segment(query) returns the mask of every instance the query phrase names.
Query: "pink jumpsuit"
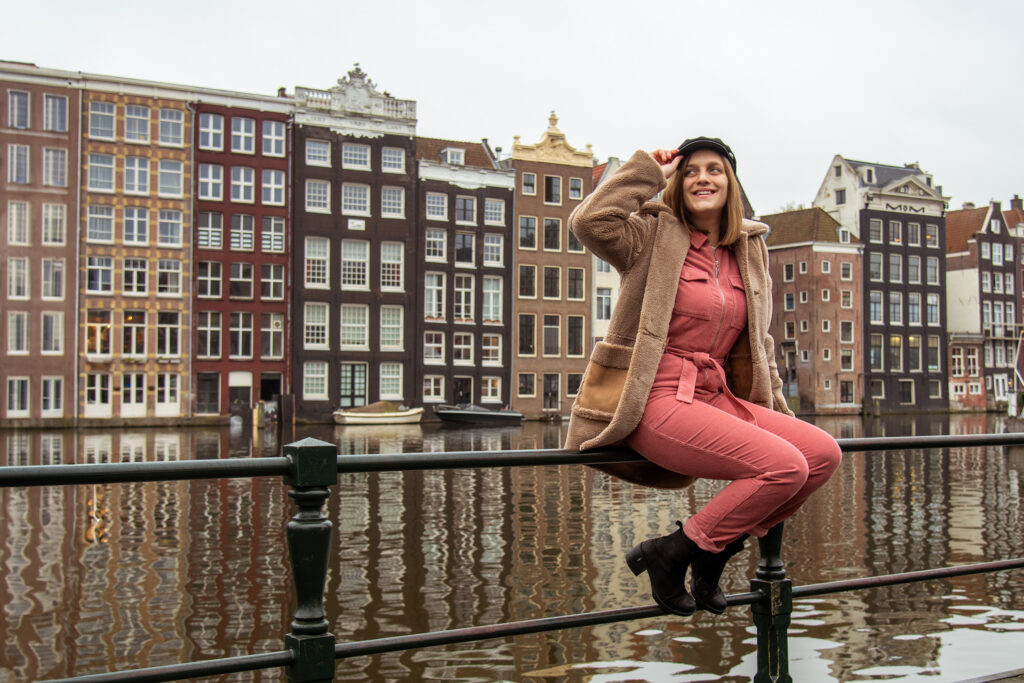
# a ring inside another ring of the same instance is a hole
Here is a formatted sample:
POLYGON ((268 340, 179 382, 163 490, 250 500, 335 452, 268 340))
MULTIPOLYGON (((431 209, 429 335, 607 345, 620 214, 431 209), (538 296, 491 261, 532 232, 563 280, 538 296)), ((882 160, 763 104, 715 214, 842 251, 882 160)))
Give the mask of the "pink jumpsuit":
POLYGON ((728 247, 713 248, 704 234, 694 230, 679 282, 666 345, 640 424, 626 441, 631 448, 665 469, 701 478, 732 481, 684 524, 684 533, 703 549, 717 553, 732 540, 745 533, 759 537, 794 513, 813 492, 826 482, 838 466, 842 455, 835 440, 819 428, 793 417, 739 399, 726 387, 723 363, 746 324, 746 298, 736 259, 728 247))

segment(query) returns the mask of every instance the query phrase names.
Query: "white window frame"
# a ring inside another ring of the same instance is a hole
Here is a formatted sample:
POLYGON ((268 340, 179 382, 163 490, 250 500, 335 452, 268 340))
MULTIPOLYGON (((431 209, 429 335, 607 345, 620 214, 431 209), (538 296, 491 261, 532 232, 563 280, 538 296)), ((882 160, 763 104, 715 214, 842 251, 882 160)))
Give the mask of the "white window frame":
POLYGON ((427 192, 425 199, 425 215, 428 220, 448 221, 449 217, 448 212, 448 195, 443 193, 431 192, 427 192))
POLYGON ((370 291, 370 242, 363 240, 341 240, 341 262, 340 266, 341 280, 341 290, 346 291, 370 291))
POLYGON ((380 310, 380 324, 379 343, 382 351, 404 351, 404 307, 399 305, 381 305, 380 310))
POLYGON ((326 238, 314 237, 306 237, 304 247, 304 287, 308 289, 328 289, 330 281, 330 240, 326 238))
POLYGON ((251 155, 255 154, 255 119, 249 117, 233 116, 231 120, 231 151, 234 153, 251 155))
POLYGON ((363 216, 367 217, 371 216, 370 209, 370 186, 366 184, 348 183, 342 183, 342 215, 348 215, 363 216))
POLYGON ((340 328, 339 347, 343 350, 369 350, 369 306, 362 304, 342 304, 340 315, 340 328))
POLYGON ((303 329, 303 348, 314 350, 329 350, 329 304, 325 302, 306 302, 304 306, 303 329))
POLYGON ((371 171, 372 163, 372 153, 369 145, 346 142, 342 144, 342 169, 371 171))
POLYGON ((116 104, 112 102, 96 100, 90 102, 89 113, 89 130, 88 134, 90 139, 105 140, 114 140, 116 136, 116 104))
POLYGON ((328 400, 328 363, 325 361, 306 361, 303 365, 303 400, 328 400))
POLYGON ((331 212, 330 205, 330 194, 331 186, 328 181, 316 179, 307 179, 305 187, 305 209, 307 212, 328 214, 331 212))
POLYGON ((184 167, 183 162, 172 159, 159 159, 158 182, 158 194, 161 197, 178 198, 183 198, 183 179, 184 167))
POLYGON ((405 269, 404 265, 405 245, 401 242, 384 241, 380 245, 380 285, 382 291, 393 291, 400 292, 404 291, 404 281, 405 269))
POLYGON ((158 142, 160 146, 181 147, 184 145, 184 111, 177 109, 161 108, 159 112, 158 135, 158 142))
POLYGON ((68 97, 48 93, 44 93, 43 98, 44 117, 43 124, 43 129, 47 131, 60 132, 67 132, 68 114, 68 97))
POLYGON ((381 211, 381 216, 385 218, 405 218, 405 188, 397 186, 382 186, 380 191, 381 211))
POLYGON ((405 149, 396 147, 383 147, 381 151, 381 169, 382 173, 405 174, 405 149))
POLYGON ((224 147, 224 117, 220 114, 205 112, 199 113, 199 148, 202 150, 223 151, 224 147))
POLYGON ((262 152, 263 156, 274 157, 284 157, 286 153, 286 141, 285 141, 286 129, 285 122, 269 119, 262 120, 262 152))
POLYGON ((223 201, 223 166, 219 164, 212 164, 200 163, 198 166, 198 199, 202 200, 217 201, 223 201))
POLYGON ((125 104, 124 129, 124 141, 129 144, 149 144, 151 131, 150 130, 151 115, 149 106, 134 104, 125 104))
POLYGON ((505 201, 501 199, 491 198, 485 198, 484 203, 484 224, 491 226, 499 226, 503 227, 505 224, 505 201))
POLYGON ((231 169, 231 202, 236 203, 252 204, 255 203, 255 169, 251 167, 241 166, 233 166, 231 169))
POLYGON ((305 163, 310 166, 331 167, 331 141, 310 138, 305 140, 305 163))
POLYGON ((285 172, 277 169, 263 169, 261 176, 261 196, 262 204, 274 206, 283 206, 285 203, 285 172))

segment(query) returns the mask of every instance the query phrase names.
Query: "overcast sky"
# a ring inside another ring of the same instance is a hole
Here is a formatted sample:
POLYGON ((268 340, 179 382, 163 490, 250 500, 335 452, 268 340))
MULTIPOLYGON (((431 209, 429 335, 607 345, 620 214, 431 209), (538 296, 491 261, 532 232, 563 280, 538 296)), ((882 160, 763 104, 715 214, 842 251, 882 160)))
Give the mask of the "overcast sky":
POLYGON ((418 134, 466 141, 484 138, 510 152, 514 134, 527 144, 539 140, 554 109, 571 146, 591 144, 597 158, 627 157, 635 150, 674 147, 687 137, 706 135, 724 138, 736 151, 740 177, 757 213, 772 213, 789 202, 810 205, 835 153, 858 160, 901 165, 915 160, 951 198, 950 208, 1023 194, 1024 4, 1018 0, 802 2, 752 0, 645 2, 641 0, 487 0, 377 1, 323 0, 144 3, 113 0, 97 4, 62 1, 20 3, 0 21, 0 58, 56 68, 266 94, 298 86, 329 88, 358 62, 380 89, 418 103, 418 134))

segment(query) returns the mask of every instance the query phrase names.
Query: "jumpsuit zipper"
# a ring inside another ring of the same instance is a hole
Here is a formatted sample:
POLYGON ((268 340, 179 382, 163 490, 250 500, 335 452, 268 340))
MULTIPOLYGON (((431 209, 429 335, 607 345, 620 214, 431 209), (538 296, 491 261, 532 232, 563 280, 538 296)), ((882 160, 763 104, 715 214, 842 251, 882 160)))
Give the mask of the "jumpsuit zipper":
MULTIPOLYGON (((721 312, 719 322, 710 348, 714 350, 725 316, 725 312, 726 300, 719 281, 719 273, 720 265, 717 254, 717 245, 714 245, 712 251, 715 268, 715 282, 721 302, 721 312)), ((704 374, 705 385, 707 385, 708 379, 707 369, 705 367, 704 374)))

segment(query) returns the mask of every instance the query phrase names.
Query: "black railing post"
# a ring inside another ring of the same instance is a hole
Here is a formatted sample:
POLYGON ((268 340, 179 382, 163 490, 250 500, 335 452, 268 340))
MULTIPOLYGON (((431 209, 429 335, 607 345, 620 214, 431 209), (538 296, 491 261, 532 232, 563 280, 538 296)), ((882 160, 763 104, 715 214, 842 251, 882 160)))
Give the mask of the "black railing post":
POLYGON ((308 683, 333 680, 335 638, 329 631, 329 626, 323 606, 332 526, 322 510, 330 493, 329 487, 338 483, 337 450, 332 444, 310 438, 284 446, 284 453, 290 462, 290 471, 285 480, 292 487, 289 494, 299 509, 287 525, 287 539, 295 587, 297 602, 290 633, 285 638, 285 645, 294 655, 294 661, 288 670, 288 680, 294 683, 308 683))
POLYGON ((759 540, 760 558, 755 578, 751 582, 751 590, 759 593, 763 596, 760 601, 750 604, 757 632, 757 671, 753 683, 793 683, 789 672, 788 651, 788 631, 792 610, 792 583, 786 576, 781 556, 783 529, 783 522, 769 530, 767 535, 759 540))

